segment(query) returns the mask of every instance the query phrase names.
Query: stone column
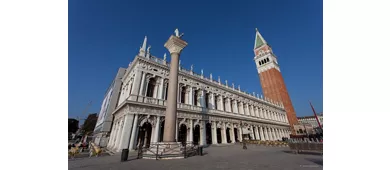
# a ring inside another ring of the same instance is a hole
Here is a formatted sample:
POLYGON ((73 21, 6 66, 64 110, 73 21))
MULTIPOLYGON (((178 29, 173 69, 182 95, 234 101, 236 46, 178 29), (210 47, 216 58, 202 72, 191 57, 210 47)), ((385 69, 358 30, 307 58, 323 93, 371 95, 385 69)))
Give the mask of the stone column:
POLYGON ((200 89, 199 92, 200 97, 200 101, 201 107, 205 108, 206 107, 206 103, 205 96, 206 96, 204 90, 200 89))
POLYGON ((260 136, 262 141, 266 140, 265 139, 264 130, 263 132, 263 127, 262 126, 258 127, 260 128, 260 136))
POLYGON ((274 141, 275 140, 274 131, 273 133, 273 128, 269 128, 269 133, 268 133, 271 140, 274 141))
POLYGON ((260 117, 259 113, 259 109, 256 105, 255 110, 255 115, 256 117, 260 117))
POLYGON ((158 141, 160 134, 160 116, 156 116, 157 121, 156 119, 156 121, 155 128, 153 136, 153 141, 154 143, 158 142, 158 141))
POLYGON ((259 110, 260 114, 260 118, 264 118, 263 119, 265 118, 264 113, 262 108, 260 106, 259 110))
POLYGON ((146 96, 147 95, 148 87, 150 80, 151 76, 149 73, 148 77, 147 75, 145 80, 146 80, 144 87, 145 86, 143 91, 141 95, 144 96, 146 96))
POLYGON ((272 128, 272 134, 271 132, 273 140, 277 141, 275 140, 277 140, 276 135, 275 128, 272 128))
POLYGON ((279 140, 279 136, 278 129, 277 128, 273 129, 275 130, 275 134, 276 140, 279 140))
POLYGON ((193 87, 189 87, 189 98, 188 96, 189 103, 187 104, 193 105, 193 87))
POLYGON ((129 148, 130 150, 134 150, 135 148, 135 146, 137 139, 136 133, 138 133, 138 114, 136 114, 134 118, 132 131, 131 133, 130 144, 129 148))
POLYGON ((255 134, 256 140, 260 140, 260 135, 259 134, 258 127, 256 126, 254 126, 255 130, 255 134))
POLYGON ((132 101, 136 100, 137 97, 136 96, 138 96, 140 92, 139 89, 140 91, 140 83, 142 83, 141 81, 141 77, 144 78, 144 76, 143 76, 141 71, 137 70, 136 73, 133 83, 133 85, 131 89, 131 95, 135 95, 134 96, 130 96, 130 100, 134 100, 132 101))
POLYGON ((146 73, 144 72, 142 72, 142 77, 141 82, 140 89, 138 93, 138 95, 143 96, 143 92, 145 88, 145 83, 146 79, 145 81, 146 75, 146 73))
POLYGON ((210 92, 206 92, 206 97, 208 97, 208 105, 208 109, 212 109, 212 96, 211 98, 212 93, 210 92), (207 95, 208 93, 208 96, 207 95))
POLYGON ((184 102, 185 104, 189 104, 189 97, 190 99, 189 92, 190 94, 189 86, 186 86, 185 93, 184 99, 185 97, 184 102))
POLYGON ((255 116, 254 108, 253 105, 250 105, 250 110, 251 116, 255 116))
POLYGON ((222 143, 225 144, 227 143, 226 126, 226 123, 224 122, 223 121, 221 130, 222 132, 221 131, 222 143))
POLYGON ((273 138, 271 128, 268 128, 268 132, 269 140, 272 141, 273 141, 273 138))
POLYGON ((282 134, 281 129, 278 129, 278 132, 279 140, 282 140, 283 135, 282 134))
POLYGON ((269 137, 271 141, 274 141, 274 136, 273 135, 272 128, 267 129, 269 130, 268 133, 269 131, 268 135, 269 133, 269 137))
POLYGON ((206 126, 205 121, 201 120, 203 121, 200 121, 200 144, 202 146, 206 145, 206 126))
POLYGON ((239 113, 245 115, 243 106, 243 102, 240 102, 239 105, 239 113))
POLYGON ((277 121, 278 121, 276 112, 272 112, 274 117, 274 120, 277 121))
POLYGON ((234 100, 233 103, 233 113, 238 113, 238 111, 237 100, 234 100))
POLYGON ((163 98, 164 86, 164 79, 162 78, 160 78, 160 81, 158 93, 158 99, 165 99, 163 98))
POLYGON ((211 97, 210 101, 211 99, 211 109, 215 109, 215 98, 214 93, 211 92, 211 94, 210 92, 211 97))
POLYGON ((201 107, 201 100, 200 95, 200 91, 197 87, 196 91, 197 90, 194 95, 194 99, 195 97, 197 102, 196 105, 197 106, 201 107))
POLYGON ((254 132, 253 131, 253 127, 251 126, 249 126, 250 128, 249 127, 250 131, 250 135, 252 140, 255 139, 254 132))
POLYGON ((159 88, 160 84, 159 85, 159 80, 156 80, 156 85, 154 86, 153 93, 153 98, 154 98, 158 99, 159 95, 158 96, 159 92, 159 88))
POLYGON ((187 139, 188 142, 193 142, 193 120, 191 119, 189 119, 189 127, 190 125, 189 130, 190 128, 189 137, 187 139))
POLYGON ((224 111, 223 103, 223 99, 221 95, 219 95, 218 98, 218 110, 223 111, 224 111))
POLYGON ((233 143, 237 142, 235 140, 234 128, 233 124, 231 129, 230 127, 230 136, 232 143, 233 143))
POLYGON ((215 121, 212 121, 212 144, 218 144, 217 139, 217 130, 216 132, 217 128, 216 123, 215 121))
POLYGON ((265 139, 266 140, 270 140, 268 131, 268 127, 264 127, 265 139))
POLYGON ((167 42, 164 45, 169 51, 171 55, 171 59, 169 76, 168 97, 166 110, 165 117, 164 132, 163 141, 166 142, 176 142, 175 137, 175 130, 177 115, 177 95, 178 77, 179 61, 179 57, 182 49, 186 47, 187 46, 187 42, 186 42, 179 37, 171 35, 167 42))
MULTIPOLYGON (((178 120, 176 120, 175 125, 175 140, 178 141, 178 128, 179 124, 178 120)), ((165 127, 164 126, 164 128, 165 128, 165 127)))
POLYGON ((128 149, 129 145, 130 135, 131 135, 131 131, 133 124, 132 125, 133 121, 134 115, 127 114, 124 118, 125 119, 124 122, 123 130, 121 135, 122 137, 119 145, 119 149, 128 149))
POLYGON ((112 147, 113 142, 115 139, 115 135, 117 127, 117 124, 115 120, 111 123, 113 123, 113 126, 110 133, 109 142, 107 147, 110 148, 112 147))
POLYGON ((227 105, 226 103, 227 107, 227 111, 229 112, 232 112, 231 103, 231 102, 230 98, 227 98, 226 102, 227 100, 227 105))
POLYGON ((250 115, 247 103, 243 104, 244 106, 243 105, 244 109, 244 114, 246 115, 250 115))
POLYGON ((114 149, 116 150, 120 149, 119 146, 119 144, 122 138, 121 133, 122 135, 123 125, 123 120, 120 120, 119 128, 117 134, 117 138, 115 142, 114 149))

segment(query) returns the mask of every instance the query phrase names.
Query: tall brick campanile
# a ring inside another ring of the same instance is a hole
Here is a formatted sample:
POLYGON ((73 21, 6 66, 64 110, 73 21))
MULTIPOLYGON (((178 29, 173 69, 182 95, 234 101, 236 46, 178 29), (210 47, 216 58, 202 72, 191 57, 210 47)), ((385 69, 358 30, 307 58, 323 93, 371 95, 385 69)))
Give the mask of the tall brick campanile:
POLYGON ((272 49, 268 43, 266 42, 257 29, 256 30, 256 34, 254 50, 255 56, 254 58, 257 68, 263 93, 265 98, 272 101, 282 103, 286 111, 292 134, 296 134, 295 133, 293 125, 299 124, 290 98, 285 84, 282 76, 280 70, 277 60, 277 58, 272 51, 272 49))

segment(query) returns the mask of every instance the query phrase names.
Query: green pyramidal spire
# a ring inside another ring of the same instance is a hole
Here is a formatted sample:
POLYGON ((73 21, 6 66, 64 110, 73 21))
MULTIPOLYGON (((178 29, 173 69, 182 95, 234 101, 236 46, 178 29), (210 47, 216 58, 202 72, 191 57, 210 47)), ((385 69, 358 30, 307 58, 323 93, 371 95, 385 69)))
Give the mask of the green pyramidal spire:
POLYGON ((260 47, 266 43, 265 41, 259 32, 257 28, 256 29, 256 36, 254 49, 258 48, 259 47, 260 47))

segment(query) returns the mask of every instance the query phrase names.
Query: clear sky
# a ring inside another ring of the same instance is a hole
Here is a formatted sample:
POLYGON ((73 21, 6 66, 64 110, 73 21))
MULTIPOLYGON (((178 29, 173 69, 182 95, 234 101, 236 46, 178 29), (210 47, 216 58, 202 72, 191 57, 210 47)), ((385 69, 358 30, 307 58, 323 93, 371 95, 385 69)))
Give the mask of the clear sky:
POLYGON ((313 114, 308 101, 311 100, 317 112, 322 112, 323 106, 323 74, 322 1, 312 0, 276 0, 220 1, 200 0, 193 1, 143 0, 132 1, 128 0, 69 0, 69 42, 68 101, 69 117, 80 116, 86 118, 82 113, 88 102, 92 100, 92 106, 88 109, 88 113, 100 111, 100 107, 106 91, 114 77, 119 67, 126 67, 134 58, 142 44, 144 36, 148 35, 148 43, 152 46, 151 51, 152 55, 162 58, 166 52, 169 60, 169 53, 163 46, 176 27, 186 34, 182 37, 189 43, 181 55, 181 64, 188 69, 193 63, 195 72, 199 73, 202 68, 206 76, 212 73, 214 78, 220 76, 222 81, 228 80, 228 84, 240 85, 243 91, 261 93, 261 87, 255 64, 253 60, 254 54, 255 28, 258 28, 265 39, 272 47, 274 52, 278 58, 282 74, 298 117, 313 114))

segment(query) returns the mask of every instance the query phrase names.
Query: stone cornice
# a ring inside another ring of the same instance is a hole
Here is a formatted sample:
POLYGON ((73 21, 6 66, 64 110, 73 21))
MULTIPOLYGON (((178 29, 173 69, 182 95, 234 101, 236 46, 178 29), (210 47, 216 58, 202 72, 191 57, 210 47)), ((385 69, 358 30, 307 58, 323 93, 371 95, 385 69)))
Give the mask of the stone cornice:
MULTIPOLYGON (((181 108, 177 109, 178 114, 178 118, 187 118, 205 120, 212 120, 210 121, 229 119, 231 123, 237 121, 250 122, 253 124, 263 124, 269 126, 273 125, 276 126, 289 127, 289 125, 281 123, 268 120, 263 120, 256 117, 242 117, 233 115, 229 115, 217 113, 221 111, 212 110, 208 111, 208 109, 201 111, 190 110, 181 108)), ((143 103, 132 101, 127 100, 127 101, 118 106, 116 110, 113 113, 113 115, 121 117, 125 114, 146 114, 163 116, 166 108, 165 106, 151 104, 143 103)))

